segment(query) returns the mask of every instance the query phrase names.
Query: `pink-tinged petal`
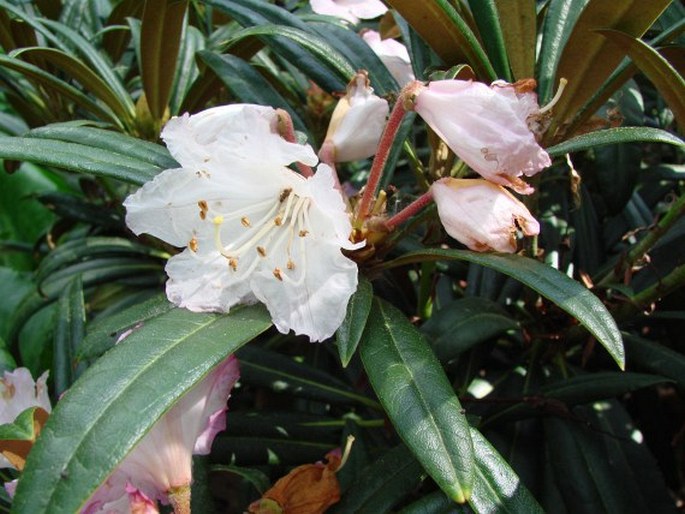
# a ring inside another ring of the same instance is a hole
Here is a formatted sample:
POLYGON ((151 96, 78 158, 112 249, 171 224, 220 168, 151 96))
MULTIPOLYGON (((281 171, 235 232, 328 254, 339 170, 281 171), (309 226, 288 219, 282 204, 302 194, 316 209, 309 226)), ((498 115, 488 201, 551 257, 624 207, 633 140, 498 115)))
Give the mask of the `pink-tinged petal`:
POLYGON ((387 12, 387 7, 379 0, 310 0, 310 5, 313 11, 318 14, 333 16, 347 21, 353 24, 358 23, 360 19, 372 19, 380 16, 387 12))
POLYGON ((338 103, 334 111, 325 140, 333 145, 335 162, 346 162, 368 158, 376 153, 376 149, 385 125, 389 110, 387 101, 373 94, 373 90, 369 85, 368 78, 366 72, 359 72, 347 87, 347 94, 338 103))
POLYGON ((229 356, 188 392, 165 414, 153 426, 120 465, 119 472, 125 475, 131 483, 151 498, 166 501, 170 491, 190 485, 192 478, 192 455, 199 451, 204 453, 209 448, 220 423, 215 415, 219 411, 224 409, 231 390, 239 376, 237 360, 233 356, 229 356))
POLYGON ((51 406, 47 391, 46 382, 48 375, 48 371, 44 372, 35 383, 28 368, 17 368, 11 372, 4 372, 3 378, 0 381, 0 424, 12 423, 21 412, 31 407, 37 406, 43 408, 46 412, 51 412, 51 406))
POLYGON ((379 32, 372 30, 367 30, 362 34, 363 40, 367 43, 380 59, 397 82, 401 88, 415 79, 408 50, 402 43, 390 38, 382 40, 379 32))
POLYGON ((125 489, 126 495, 127 493, 131 514, 159 514, 159 510, 156 502, 147 497, 144 493, 129 483, 127 483, 125 489))
POLYGON ((7 482, 4 483, 4 488, 10 498, 13 498, 15 494, 18 483, 18 479, 14 479, 14 480, 7 482))
POLYGON ((448 234, 474 251, 495 251, 513 253, 516 249, 516 234, 519 229, 527 236, 539 234, 539 224, 523 204, 503 188, 483 179, 457 179, 445 178, 434 183, 430 188, 438 208, 439 217, 448 234))
POLYGON ((534 190, 519 177, 533 175, 551 165, 551 159, 545 150, 540 147, 528 125, 527 118, 534 115, 538 106, 533 93, 517 93, 513 86, 498 82, 491 87, 477 82, 455 80, 433 81, 418 93, 415 99, 415 110, 458 156, 483 177, 498 184, 510 187, 521 194, 530 194, 534 190))

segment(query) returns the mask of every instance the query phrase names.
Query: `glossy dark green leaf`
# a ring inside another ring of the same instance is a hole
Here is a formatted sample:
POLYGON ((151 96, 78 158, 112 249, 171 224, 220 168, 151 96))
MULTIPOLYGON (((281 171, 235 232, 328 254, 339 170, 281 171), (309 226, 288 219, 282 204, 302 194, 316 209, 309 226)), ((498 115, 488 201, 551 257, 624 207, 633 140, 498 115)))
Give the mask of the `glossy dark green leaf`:
MULTIPOLYGON (((469 6, 473 13, 483 42, 483 45, 494 68, 499 78, 513 82, 510 67, 508 54, 503 32, 503 19, 499 17, 497 4, 496 0, 469 0, 469 6)), ((513 5, 513 1, 508 3, 513 5)))
POLYGON ((355 353, 365 328, 371 307, 373 296, 373 288, 370 282, 364 277, 360 275, 357 290, 351 298, 348 304, 346 316, 336 333, 336 340, 341 361, 343 368, 347 366, 355 353))
POLYGON ((476 475, 472 493, 469 504, 477 514, 487 514, 492 513, 505 514, 543 514, 543 510, 534 497, 525 486, 519 477, 505 460, 480 432, 472 428, 470 433, 473 443, 476 462, 476 475))
POLYGON ((607 350, 621 368, 625 366, 625 358, 621 335, 613 318, 601 301, 585 287, 552 267, 532 259, 510 254, 479 253, 462 250, 438 249, 431 249, 410 253, 387 263, 386 266, 393 267, 420 261, 461 260, 491 268, 514 278, 537 292, 577 319, 584 327, 588 329, 607 350))
POLYGON ((465 507, 461 505, 456 505, 441 491, 437 491, 423 497, 400 510, 398 514, 466 514, 470 511, 465 507))
POLYGON ((13 509, 17 514, 64 514, 77 512, 92 493, 159 417, 187 391, 200 381, 211 369, 241 346, 271 326, 270 318, 262 305, 236 308, 226 315, 192 313, 182 309, 176 309, 156 318, 131 335, 100 359, 83 374, 56 406, 30 455, 14 500, 13 509))
POLYGON ((34 441, 36 434, 37 424, 36 413, 37 409, 43 408, 35 406, 22 411, 11 423, 0 424, 0 446, 4 448, 6 441, 34 441))
POLYGON ((360 354, 371 383, 388 415, 400 436, 425 469, 448 496, 461 504, 469 498, 474 478, 474 464, 473 449, 467 421, 457 397, 439 362, 418 330, 407 320, 406 316, 391 305, 379 299, 374 299, 368 322, 360 344, 360 354))
POLYGON ((88 325, 87 334, 77 352, 77 360, 91 359, 100 355, 112 347, 119 338, 124 338, 143 326, 147 321, 164 314, 175 308, 167 299, 166 295, 162 293, 142 302, 136 304, 112 316, 96 320, 88 325))
POLYGON ((106 150, 76 143, 29 137, 9 137, 3 139, 0 148, 0 158, 27 161, 89 175, 112 178, 137 185, 141 185, 150 180, 160 172, 162 168, 128 156, 123 152, 106 150))
POLYGON ((198 55, 211 69, 235 97, 241 102, 269 106, 286 110, 290 115, 297 130, 307 132, 307 128, 298 114, 279 92, 253 67, 238 57, 230 54, 220 55, 210 51, 201 51, 198 55))
POLYGON ((345 383, 337 379, 326 372, 297 362, 293 359, 279 353, 264 349, 253 345, 241 349, 238 354, 241 363, 242 379, 248 383, 270 388, 276 392, 288 393, 296 396, 325 402, 344 403, 357 403, 374 408, 379 408, 378 404, 371 399, 356 393, 345 383))
POLYGON ((167 107, 176 70, 178 54, 181 42, 185 12, 188 4, 188 0, 146 0, 142 18, 140 46, 141 68, 141 76, 148 106, 152 115, 158 120, 162 119, 167 107))
POLYGON ((546 385, 539 389, 538 394, 574 405, 602 399, 612 398, 628 392, 666 382, 671 381, 663 376, 628 372, 595 372, 563 379, 557 382, 546 385))
MULTIPOLYGON (((209 3, 235 20, 244 27, 259 27, 272 24, 285 30, 294 29, 294 34, 306 40, 306 33, 318 39, 313 33, 306 23, 286 10, 270 3, 257 0, 211 0, 209 3)), ((341 64, 338 62, 330 63, 326 56, 321 60, 307 51, 295 41, 286 37, 274 35, 264 41, 275 53, 299 69, 326 91, 343 91, 354 73, 345 73, 342 79, 335 70, 341 64)), ((339 54, 336 50, 332 56, 335 60, 340 58, 339 54)))
POLYGON ((538 86, 537 90, 541 105, 546 104, 552 97, 557 86, 555 80, 558 63, 569 36, 580 14, 589 0, 550 0, 545 15, 542 31, 542 38, 539 53, 537 74, 538 86))
POLYGON ((416 31, 448 66, 459 64, 469 64, 481 79, 487 81, 496 79, 497 75, 473 31, 452 4, 446 0, 426 0, 420 3, 413 0, 389 0, 387 3, 401 14, 416 31))
POLYGON ((76 377, 75 356, 76 350, 81 343, 84 336, 86 318, 82 279, 77 275, 67 286, 59 297, 57 311, 57 322, 55 327, 54 340, 52 376, 54 384, 54 394, 57 398, 70 388, 76 377))
POLYGON ((645 339, 630 335, 625 335, 624 338, 627 353, 629 357, 628 361, 629 367, 644 370, 664 376, 676 381, 681 386, 685 386, 685 356, 681 353, 675 351, 659 343, 645 339))
POLYGON ((626 53, 636 65, 654 84, 672 111, 681 130, 685 130, 685 79, 673 66, 652 47, 640 40, 632 36, 616 30, 600 30, 599 32, 626 53))
POLYGON ((534 77, 537 33, 536 4, 535 0, 495 0, 510 64, 514 79, 519 80, 534 77))
POLYGON ((388 450, 359 474, 343 496, 340 502, 331 508, 328 512, 334 514, 361 513, 365 512, 379 514, 390 512, 390 509, 411 491, 422 479, 423 470, 421 466, 404 445, 388 450))
POLYGON ((179 60, 171 90, 169 104, 172 115, 180 114, 179 109, 183 102, 193 83, 199 75, 199 71, 196 61, 196 57, 197 53, 205 48, 205 39, 203 34, 195 27, 187 25, 181 41, 181 46, 179 50, 179 60))
POLYGON ((553 156, 560 156, 568 153, 586 150, 592 148, 605 145, 614 144, 636 142, 657 143, 670 144, 682 147, 685 147, 685 142, 676 136, 664 130, 648 127, 618 127, 592 132, 574 137, 554 146, 547 148, 548 153, 553 156))

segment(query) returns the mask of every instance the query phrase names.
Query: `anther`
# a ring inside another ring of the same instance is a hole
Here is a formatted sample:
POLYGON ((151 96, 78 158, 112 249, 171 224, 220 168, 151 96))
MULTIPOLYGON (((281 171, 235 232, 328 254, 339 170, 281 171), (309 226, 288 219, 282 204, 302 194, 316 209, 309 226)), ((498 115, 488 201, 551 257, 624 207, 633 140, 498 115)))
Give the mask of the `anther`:
POLYGON ((292 188, 285 188, 280 194, 279 198, 279 202, 281 203, 287 199, 291 193, 292 192, 292 188))
POLYGON ((188 246, 191 251, 196 253, 198 249, 198 243, 197 239, 193 236, 191 240, 189 241, 188 246))
POLYGON ((202 220, 205 220, 208 209, 208 205, 206 201, 205 200, 201 200, 197 202, 200 209, 200 211, 199 215, 202 220))
POLYGON ((228 264, 229 266, 234 272, 237 271, 238 262, 237 258, 234 257, 230 257, 228 260, 228 264))
POLYGON ((257 251, 261 257, 266 257, 266 249, 262 246, 258 246, 256 247, 257 251))
POLYGON ((287 265, 287 269, 290 270, 294 270, 295 268, 295 264, 292 260, 288 260, 287 265))
POLYGON ((241 218, 241 223, 244 227, 249 228, 251 225, 249 218, 246 216, 245 216, 241 218))
POLYGON ((307 230, 300 230, 299 233, 299 237, 306 237, 308 235, 309 231, 307 230))
POLYGON ((282 216, 278 215, 275 219, 274 217, 274 224, 277 226, 281 226, 283 222, 282 216))
POLYGON ((274 277, 280 281, 283 281, 281 269, 277 267, 275 269, 274 267, 273 273, 274 277))

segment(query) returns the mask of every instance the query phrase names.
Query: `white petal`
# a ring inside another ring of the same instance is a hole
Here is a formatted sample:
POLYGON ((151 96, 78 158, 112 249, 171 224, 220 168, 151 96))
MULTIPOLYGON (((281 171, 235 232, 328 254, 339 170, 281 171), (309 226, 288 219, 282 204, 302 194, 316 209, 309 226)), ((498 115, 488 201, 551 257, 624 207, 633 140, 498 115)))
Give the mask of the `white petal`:
POLYGON ((380 16, 387 12, 387 7, 379 0, 338 0, 338 3, 342 6, 346 7, 353 15, 361 19, 372 19, 380 16))
POLYGON ((415 79, 408 50, 402 43, 390 38, 382 40, 379 32, 372 30, 368 30, 361 35, 365 41, 377 55, 400 86, 401 87, 415 79))

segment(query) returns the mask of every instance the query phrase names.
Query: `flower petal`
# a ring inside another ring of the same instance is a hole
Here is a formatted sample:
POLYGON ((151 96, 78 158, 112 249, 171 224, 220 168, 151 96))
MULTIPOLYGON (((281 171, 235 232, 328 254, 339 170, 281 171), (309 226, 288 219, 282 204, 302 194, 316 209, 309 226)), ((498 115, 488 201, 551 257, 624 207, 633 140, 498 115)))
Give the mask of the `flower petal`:
POLYGON ((510 253, 516 251, 516 233, 519 228, 527 236, 539 234, 539 225, 524 205, 503 188, 483 179, 457 179, 445 178, 434 183, 430 188, 437 206, 440 219, 448 234, 474 251, 488 251, 492 250, 510 253))
POLYGON ((380 59, 397 82, 400 87, 404 86, 415 79, 409 54, 406 46, 392 38, 382 40, 379 32, 372 30, 367 30, 362 34, 363 40, 367 43, 380 59))

